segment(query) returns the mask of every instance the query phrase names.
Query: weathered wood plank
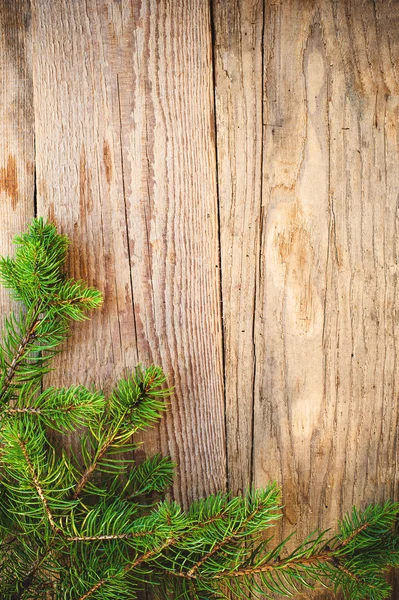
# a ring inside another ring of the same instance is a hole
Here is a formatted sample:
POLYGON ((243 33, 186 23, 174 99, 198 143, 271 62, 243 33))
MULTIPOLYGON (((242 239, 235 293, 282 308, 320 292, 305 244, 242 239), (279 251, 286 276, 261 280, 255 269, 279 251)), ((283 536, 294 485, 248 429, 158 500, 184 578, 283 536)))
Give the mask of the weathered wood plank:
MULTIPOLYGON (((0 176, 0 202, 1 208, 0 255, 10 254, 12 237, 23 230, 34 214, 34 129, 32 71, 32 44, 29 0, 6 0, 0 4, 0 176)), ((5 314, 12 305, 8 292, 1 288, 0 293, 0 303, 5 314)))
POLYGON ((255 331, 256 361, 254 451, 254 480, 257 486, 275 478, 282 482, 286 517, 285 534, 295 525, 300 536, 317 526, 328 527, 354 503, 362 505, 370 501, 397 497, 397 401, 399 384, 397 360, 397 196, 399 188, 398 161, 398 60, 399 12, 395 3, 351 2, 331 3, 325 0, 315 3, 295 1, 271 3, 266 6, 264 59, 265 75, 262 254, 255 331))
POLYGON ((87 280, 105 292, 105 306, 101 314, 96 314, 90 324, 76 327, 66 349, 68 360, 60 358, 54 377, 63 383, 95 381, 108 389, 125 368, 133 366, 137 360, 134 319, 131 296, 129 259, 126 238, 125 209, 123 202, 116 71, 110 56, 103 53, 112 47, 108 19, 102 23, 102 17, 107 16, 105 4, 101 13, 94 2, 87 14, 85 2, 36 2, 32 4, 33 14, 35 107, 37 164, 37 196, 38 214, 49 215, 73 241, 69 270, 72 275, 87 280))
POLYGON ((132 278, 138 283, 135 289, 136 317, 140 355, 162 363, 176 389, 165 428, 161 429, 163 450, 171 453, 178 463, 176 495, 185 505, 193 498, 225 488, 225 456, 221 320, 219 301, 218 216, 217 211, 210 17, 208 4, 193 0, 184 3, 152 2, 142 4, 138 18, 143 24, 136 38, 135 57, 139 86, 133 98, 128 80, 121 79, 124 162, 125 179, 131 185, 130 206, 127 214, 132 262, 132 278))
POLYGON ((156 361, 164 367, 176 389, 168 417, 159 433, 146 438, 146 450, 162 447, 163 452, 170 452, 179 465, 174 494, 184 504, 196 496, 225 487, 225 458, 221 328, 219 302, 219 280, 210 16, 208 6, 194 1, 180 6, 166 2, 80 2, 33 0, 33 13, 36 134, 37 138, 38 212, 47 213, 71 236, 74 246, 70 261, 71 274, 88 280, 106 291, 105 309, 88 325, 77 328, 63 358, 58 361, 57 382, 92 381, 108 386, 125 368, 131 368, 139 359, 146 363, 156 361))
POLYGON ((225 364, 228 477, 229 489, 236 493, 244 490, 251 484, 252 460, 253 400, 255 363, 254 328, 254 319, 259 260, 259 243, 261 199, 262 137, 262 117, 263 2, 258 0, 232 0, 228 2, 220 0, 213 2, 215 84, 217 128, 218 170, 218 185, 220 201, 220 230, 222 269, 222 285, 225 364))

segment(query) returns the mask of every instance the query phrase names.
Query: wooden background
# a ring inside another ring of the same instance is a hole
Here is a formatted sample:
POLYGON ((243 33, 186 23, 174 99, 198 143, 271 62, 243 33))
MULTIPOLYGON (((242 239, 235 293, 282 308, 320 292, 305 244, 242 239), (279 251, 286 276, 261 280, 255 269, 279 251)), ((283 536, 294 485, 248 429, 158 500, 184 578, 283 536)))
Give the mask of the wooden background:
MULTIPOLYGON (((11 236, 24 229, 34 214, 50 217, 74 241, 69 270, 105 291, 105 308, 88 323, 78 326, 51 379, 58 383, 93 382, 108 389, 122 373, 139 362, 162 364, 176 390, 169 414, 158 429, 145 436, 143 451, 170 453, 179 465, 173 495, 185 505, 195 497, 227 488, 235 492, 276 479, 282 484, 286 517, 281 534, 297 529, 300 537, 319 526, 326 528, 354 504, 397 497, 399 350, 398 294, 399 124, 399 1, 391 0, 2 0, 0 7, 0 253, 9 252, 11 236)), ((1 305, 8 311, 9 300, 2 290, 1 305)), ((320 592, 318 600, 332 597, 320 592)))

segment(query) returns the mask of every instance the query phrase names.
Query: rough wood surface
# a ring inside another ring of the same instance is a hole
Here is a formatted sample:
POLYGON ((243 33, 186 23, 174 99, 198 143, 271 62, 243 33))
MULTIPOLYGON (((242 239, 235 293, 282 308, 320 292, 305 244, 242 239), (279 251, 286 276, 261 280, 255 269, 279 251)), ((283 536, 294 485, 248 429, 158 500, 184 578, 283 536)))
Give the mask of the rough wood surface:
POLYGON ((252 482, 252 452, 254 381, 255 366, 254 321, 260 253, 259 249, 261 201, 262 135, 262 68, 264 23, 263 18, 263 3, 258 0, 226 2, 219 0, 213 4, 215 89, 216 96, 218 183, 220 206, 220 229, 225 366, 226 422, 228 482, 229 488, 234 493, 243 492, 252 482))
MULTIPOLYGON (((22 230, 34 211, 36 185, 38 214, 49 215, 73 240, 70 271, 105 290, 105 308, 88 324, 79 325, 57 365, 56 383, 94 382, 109 389, 117 376, 141 361, 161 363, 177 390, 163 425, 144 438, 143 452, 169 451, 179 466, 173 495, 185 504, 195 497, 226 487, 235 492, 276 479, 282 484, 286 517, 281 534, 297 529, 300 537, 317 527, 330 527, 351 505, 397 497, 398 312, 399 6, 398 1, 333 0, 186 0, 86 0, 20 0, 0 5, 0 148, 1 252, 8 251, 11 234, 22 230)), ((316 592, 313 600, 332 598, 328 593, 316 592)))
MULTIPOLYGON (((398 158, 398 81, 397 77, 399 5, 395 3, 349 2, 237 2, 214 2, 217 117, 217 144, 221 225, 222 277, 226 382, 228 473, 233 492, 251 479, 258 486, 274 478, 282 483, 285 508, 284 536, 296 528, 299 538, 315 528, 334 526, 336 518, 355 504, 396 496, 398 370, 396 358, 397 249, 396 218, 399 178, 394 165, 398 158)), ((330 594, 319 592, 317 598, 327 598, 330 594)))
MULTIPOLYGON (((1 219, 0 238, 0 255, 10 253, 12 236, 24 230, 34 213, 34 121, 33 108, 31 14, 29 0, 4 0, 0 5, 0 215, 1 219)), ((0 293, 0 304, 6 312, 12 305, 7 291, 1 288, 0 293)))
POLYGON ((69 266, 72 273, 89 281, 105 291, 105 309, 87 326, 77 327, 70 342, 68 362, 60 358, 55 376, 66 381, 87 380, 108 386, 126 369, 132 369, 138 361, 162 364, 176 390, 169 414, 158 433, 146 437, 146 452, 160 449, 171 454, 179 466, 174 495, 186 504, 195 497, 225 487, 225 448, 221 324, 219 299, 218 230, 210 20, 208 7, 194 2, 179 6, 166 2, 139 3, 124 2, 33 1, 34 66, 38 199, 38 213, 49 215, 71 237, 74 247, 69 266))
POLYGON ((399 177, 394 165, 398 160, 398 81, 397 76, 399 7, 397 3, 349 2, 336 3, 291 1, 269 5, 266 12, 264 75, 264 144, 261 251, 262 255, 255 332, 256 351, 254 453, 254 482, 258 486, 275 477, 282 483, 286 517, 284 534, 294 526, 301 535, 317 526, 328 527, 353 504, 397 496, 397 428, 399 380, 397 362, 397 204, 399 177))

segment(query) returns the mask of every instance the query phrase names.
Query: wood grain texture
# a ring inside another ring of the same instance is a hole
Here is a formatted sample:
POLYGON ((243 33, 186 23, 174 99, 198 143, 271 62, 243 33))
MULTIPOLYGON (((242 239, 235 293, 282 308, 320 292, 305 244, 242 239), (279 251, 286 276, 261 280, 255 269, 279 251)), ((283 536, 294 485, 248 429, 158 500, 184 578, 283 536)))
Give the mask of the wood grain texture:
POLYGON ((350 2, 300 2, 272 3, 267 7, 265 31, 263 209, 262 252, 255 340, 256 353, 254 453, 254 481, 258 486, 275 477, 283 484, 286 534, 294 525, 300 536, 317 526, 328 527, 352 505, 397 496, 397 419, 398 377, 396 341, 397 331, 397 200, 399 177, 393 166, 398 161, 398 82, 397 75, 399 6, 395 3, 350 2))
MULTIPOLYGON (((1 217, 0 240, 0 255, 10 254, 12 236, 24 230, 34 213, 34 126, 32 72, 32 47, 30 2, 26 0, 6 0, 0 4, 0 176, 0 213, 1 217)), ((8 292, 1 288, 0 295, 0 304, 6 313, 12 305, 8 292)))
POLYGON ((211 48, 210 14, 208 4, 194 0, 186 2, 154 2, 142 5, 140 15, 143 25, 135 47, 139 86, 136 97, 132 99, 128 80, 121 80, 121 94, 126 104, 122 107, 124 162, 127 181, 132 181, 132 188, 126 190, 130 200, 127 221, 131 237, 132 277, 138 284, 135 291, 136 316, 140 357, 162 363, 176 389, 169 414, 161 431, 162 448, 173 456, 179 465, 174 495, 186 505, 193 498, 225 488, 225 446, 219 270, 218 227, 211 48))
MULTIPOLYGON (((139 362, 162 364, 176 390, 169 413, 160 428, 144 437, 143 453, 169 452, 179 465, 173 495, 186 506, 192 498, 227 488, 235 492, 276 479, 282 484, 286 518, 280 532, 284 536, 296 528, 299 539, 316 527, 330 527, 351 505, 397 497, 398 355, 399 41, 399 3, 395 0, 210 0, 76 0, 22 0, 0 3, 0 149, 1 253, 8 251, 11 234, 23 229, 34 211, 35 174, 38 214, 48 215, 73 239, 70 273, 105 290, 105 307, 90 323, 77 326, 49 381, 53 383, 93 382, 109 390, 117 377, 139 362)), ((305 598, 325 600, 332 594, 317 592, 305 598)))
POLYGON ((225 376, 228 476, 229 489, 235 493, 243 492, 251 483, 252 469, 252 452, 254 381, 255 366, 254 321, 258 275, 261 200, 262 136, 263 39, 264 29, 262 1, 241 0, 226 2, 222 0, 213 3, 215 89, 216 93, 218 184, 220 203, 220 231, 222 270, 223 327, 225 355, 225 376))
POLYGON ((182 503, 225 486, 225 455, 221 328, 220 323, 216 185, 210 21, 209 7, 193 2, 179 7, 167 2, 140 3, 103 1, 78 2, 34 0, 33 5, 34 64, 38 197, 38 212, 48 214, 73 239, 70 273, 88 280, 105 291, 105 309, 88 325, 76 328, 67 350, 68 362, 60 358, 56 377, 64 382, 89 381, 108 387, 124 370, 133 368, 137 361, 160 363, 169 375, 169 381, 176 389, 170 412, 159 431, 146 437, 145 451, 161 450, 172 455, 179 465, 174 494, 182 503))

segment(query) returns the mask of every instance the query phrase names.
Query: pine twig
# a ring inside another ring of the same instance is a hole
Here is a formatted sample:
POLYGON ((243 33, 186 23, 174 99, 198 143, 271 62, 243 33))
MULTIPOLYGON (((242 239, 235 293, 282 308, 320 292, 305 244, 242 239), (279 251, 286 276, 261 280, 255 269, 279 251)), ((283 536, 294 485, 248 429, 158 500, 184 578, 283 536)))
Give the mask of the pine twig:
POLYGON ((263 506, 264 505, 260 505, 241 523, 239 529, 232 534, 224 539, 218 544, 217 544, 206 554, 188 571, 187 575, 190 579, 193 577, 195 573, 202 565, 227 544, 235 539, 240 533, 249 521, 257 514, 262 510, 263 506))
MULTIPOLYGON (((130 564, 123 569, 123 573, 127 573, 148 560, 158 554, 171 545, 175 543, 175 539, 169 538, 162 546, 153 550, 149 550, 138 557, 130 564)), ((86 600, 101 587, 117 576, 117 574, 109 578, 103 578, 98 581, 89 591, 79 598, 79 600, 86 600)))
POLYGON ((16 351, 8 370, 0 391, 0 402, 2 401, 17 371, 18 364, 24 355, 28 346, 34 338, 36 329, 41 321, 40 314, 41 311, 40 306, 35 309, 32 319, 28 326, 26 334, 22 339, 16 351))
POLYGON ((76 500, 79 496, 96 469, 98 464, 114 441, 116 437, 116 432, 115 435, 109 437, 100 450, 97 455, 95 459, 89 466, 82 475, 72 495, 72 499, 76 500))
POLYGON ((19 443, 27 464, 29 472, 40 500, 41 500, 46 514, 51 527, 55 531, 59 530, 55 522, 43 490, 38 479, 26 448, 26 443, 19 438, 19 443))

